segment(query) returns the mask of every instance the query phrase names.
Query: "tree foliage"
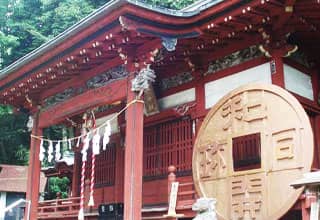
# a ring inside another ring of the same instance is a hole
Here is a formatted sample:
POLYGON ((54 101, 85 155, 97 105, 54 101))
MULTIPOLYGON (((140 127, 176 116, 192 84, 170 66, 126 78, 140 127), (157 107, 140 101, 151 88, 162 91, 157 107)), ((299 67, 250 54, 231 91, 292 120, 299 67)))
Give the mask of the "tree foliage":
POLYGON ((49 179, 49 184, 48 182, 49 188, 48 192, 46 192, 45 197, 45 199, 55 199, 57 198, 57 194, 58 192, 61 196, 61 198, 67 198, 68 194, 69 187, 70 181, 67 177, 60 178, 58 177, 52 177, 50 178, 49 179))
POLYGON ((178 10, 179 9, 181 9, 195 2, 195 0, 146 0, 146 4, 147 3, 151 5, 154 5, 166 8, 178 10))
POLYGON ((29 155, 28 151, 29 147, 30 139, 30 133, 27 128, 26 124, 28 120, 28 115, 24 114, 13 114, 11 108, 7 106, 0 106, 0 126, 1 130, 0 135, 0 163, 7 164, 14 164, 25 165, 28 163, 29 155))

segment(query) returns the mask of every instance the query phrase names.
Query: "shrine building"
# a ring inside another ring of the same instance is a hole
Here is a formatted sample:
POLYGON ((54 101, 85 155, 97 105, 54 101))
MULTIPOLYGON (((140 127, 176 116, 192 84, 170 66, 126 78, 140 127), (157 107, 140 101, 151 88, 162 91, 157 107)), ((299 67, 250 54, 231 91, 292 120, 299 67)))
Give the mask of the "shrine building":
POLYGON ((289 185, 300 178, 307 172, 320 170, 320 108, 319 104, 320 36, 320 0, 213 0, 199 1, 182 10, 172 10, 149 5, 142 1, 124 0, 112 0, 42 46, 0 71, 0 103, 10 105, 19 110, 29 110, 32 120, 32 129, 26 199, 32 203, 25 213, 25 219, 66 219, 70 220, 117 219, 133 220, 148 219, 193 219, 196 215, 191 207, 199 197, 215 198, 218 219, 284 219, 315 219, 318 196, 301 187, 294 188, 289 185), (39 201, 39 185, 41 162, 45 160, 57 164, 46 172, 54 175, 68 175, 71 181, 69 198, 39 201), (58 140, 51 140, 43 135, 43 129, 60 123, 72 129, 74 135, 58 140), (62 145, 67 146, 74 152, 74 161, 66 165, 58 166, 62 157, 62 145))

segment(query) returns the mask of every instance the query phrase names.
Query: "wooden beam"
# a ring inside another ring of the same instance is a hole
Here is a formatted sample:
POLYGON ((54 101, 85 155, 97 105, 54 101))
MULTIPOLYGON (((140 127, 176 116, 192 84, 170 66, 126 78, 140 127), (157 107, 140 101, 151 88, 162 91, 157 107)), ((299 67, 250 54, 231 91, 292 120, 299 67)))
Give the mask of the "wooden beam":
POLYGON ((74 163, 73 168, 72 185, 72 189, 71 187, 72 193, 72 197, 76 197, 80 196, 80 185, 81 167, 81 155, 79 151, 75 151, 74 154, 74 163))
POLYGON ((55 124, 62 121, 66 118, 74 115, 86 110, 86 109, 95 107, 99 105, 110 104, 116 101, 123 100, 126 96, 126 90, 127 86, 126 79, 122 79, 115 81, 106 85, 102 87, 90 90, 84 93, 70 99, 62 103, 52 107, 42 112, 41 112, 40 116, 41 120, 39 126, 42 128, 55 124))
POLYGON ((282 28, 283 30, 285 25, 286 26, 291 17, 293 13, 295 0, 286 0, 284 5, 283 6, 279 8, 279 17, 277 21, 273 27, 273 31, 283 31, 282 28))
POLYGON ((75 87, 79 86, 83 84, 89 79, 95 76, 96 75, 103 73, 105 71, 114 67, 122 64, 120 57, 116 57, 116 58, 107 61, 102 64, 91 69, 85 72, 85 74, 81 74, 79 77, 75 77, 67 81, 65 81, 58 86, 55 87, 51 89, 49 89, 45 91, 41 94, 41 100, 46 98, 66 89, 71 87, 75 87))

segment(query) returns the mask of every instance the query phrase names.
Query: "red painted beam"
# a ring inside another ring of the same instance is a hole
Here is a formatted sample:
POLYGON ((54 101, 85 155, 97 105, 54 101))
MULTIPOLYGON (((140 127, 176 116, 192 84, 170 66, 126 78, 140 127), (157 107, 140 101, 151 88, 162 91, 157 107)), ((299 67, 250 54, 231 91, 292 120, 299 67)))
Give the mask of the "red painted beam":
POLYGON ((40 99, 42 100, 59 92, 71 87, 75 87, 83 85, 86 81, 93 77, 102 73, 107 70, 122 64, 121 58, 117 57, 115 59, 109 60, 103 64, 99 65, 95 67, 90 70, 82 72, 82 74, 78 77, 74 77, 71 79, 63 82, 56 86, 51 89, 50 88, 42 92, 40 99))
POLYGON ((70 99, 62 103, 48 109, 48 110, 41 112, 40 117, 41 118, 39 126, 42 128, 55 124, 62 121, 66 118, 74 115, 86 110, 86 109, 95 107, 100 105, 109 104, 117 101, 122 100, 126 97, 127 79, 122 79, 113 82, 102 87, 90 90, 84 93, 70 99))

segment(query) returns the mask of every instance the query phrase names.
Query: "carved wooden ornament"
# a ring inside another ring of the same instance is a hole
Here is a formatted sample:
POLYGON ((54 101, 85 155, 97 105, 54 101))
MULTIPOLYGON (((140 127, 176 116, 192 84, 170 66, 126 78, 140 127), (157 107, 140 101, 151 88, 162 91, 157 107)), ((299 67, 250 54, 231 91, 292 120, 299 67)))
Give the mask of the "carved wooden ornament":
POLYGON ((303 189, 293 189, 289 184, 295 180, 301 178, 303 173, 310 171, 313 157, 313 136, 308 117, 300 104, 293 96, 283 89, 274 85, 254 84, 249 84, 233 91, 220 100, 210 111, 203 122, 196 139, 193 155, 193 176, 198 194, 202 197, 217 198, 217 212, 220 219, 278 219, 288 211, 298 198, 303 189))

